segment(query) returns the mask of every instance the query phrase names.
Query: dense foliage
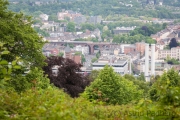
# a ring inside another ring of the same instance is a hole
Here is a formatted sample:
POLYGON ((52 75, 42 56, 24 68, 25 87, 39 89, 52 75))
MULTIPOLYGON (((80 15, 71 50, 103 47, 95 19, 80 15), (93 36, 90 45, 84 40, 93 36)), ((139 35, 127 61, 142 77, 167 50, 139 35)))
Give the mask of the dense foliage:
POLYGON ((137 100, 142 97, 142 90, 138 90, 138 87, 133 84, 133 82, 129 81, 124 78, 120 76, 114 72, 112 67, 108 67, 107 64, 100 72, 97 78, 92 82, 90 86, 86 88, 84 93, 83 96, 84 96, 90 100, 94 100, 101 101, 105 102, 109 104, 126 104, 133 100, 137 100))
POLYGON ((0 37, 0 42, 3 42, 5 47, 9 50, 10 54, 4 55, 2 57, 3 59, 8 61, 9 62, 16 58, 17 56, 22 57, 23 64, 31 63, 31 66, 41 66, 43 65, 44 57, 41 51, 41 49, 44 44, 44 43, 42 40, 42 39, 31 26, 32 24, 30 17, 25 16, 21 13, 14 13, 8 10, 7 11, 7 7, 8 3, 3 0, 0 0, 0 19, 1 17, 0 24, 0 29, 1 29, 0 33, 1 39, 0 37))
POLYGON ((166 28, 167 24, 165 22, 164 24, 160 25, 162 24, 156 24, 148 25, 140 27, 135 28, 134 30, 130 32, 130 35, 133 36, 139 34, 141 34, 145 36, 151 36, 153 34, 157 33, 158 31, 162 31, 161 30, 166 28))
POLYGON ((151 37, 147 36, 144 36, 140 34, 138 34, 133 36, 127 35, 115 35, 113 38, 113 42, 118 43, 122 43, 133 44, 137 42, 144 42, 148 43, 152 44, 150 43, 155 43, 155 39, 154 41, 151 37))
POLYGON ((128 119, 139 120, 139 117, 137 116, 128 115, 130 111, 135 111, 135 108, 131 104, 126 106, 112 106, 110 105, 106 106, 102 105, 94 104, 82 98, 73 99, 71 98, 61 90, 60 90, 56 88, 50 87, 48 88, 40 91, 34 90, 29 90, 21 94, 17 94, 16 92, 12 91, 2 91, 0 88, 0 98, 2 98, 0 104, 0 119, 39 119, 43 120, 48 119, 56 120, 54 119, 69 120, 75 119, 80 120, 85 120, 89 119, 96 120, 102 119, 105 120, 124 119, 128 119))
MULTIPOLYGON (((155 101, 158 101, 163 98, 161 96, 164 94, 170 95, 171 94, 171 89, 175 89, 172 87, 177 87, 179 90, 180 82, 180 76, 177 71, 176 71, 173 69, 169 70, 168 72, 166 72, 154 83, 149 92, 150 94, 150 98, 155 101)), ((169 95, 169 98, 168 97, 167 95, 167 100, 169 99, 174 99, 172 98, 170 98, 173 97, 173 96, 170 97, 169 95)), ((174 102, 171 100, 169 101, 166 102, 174 102)))

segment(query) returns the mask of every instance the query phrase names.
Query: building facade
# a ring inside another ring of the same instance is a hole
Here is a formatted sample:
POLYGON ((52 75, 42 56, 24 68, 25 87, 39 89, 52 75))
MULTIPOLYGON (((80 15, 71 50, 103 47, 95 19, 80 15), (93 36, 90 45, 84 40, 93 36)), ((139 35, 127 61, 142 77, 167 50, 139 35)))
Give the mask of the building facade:
POLYGON ((123 75, 128 74, 128 60, 118 60, 118 61, 113 63, 109 62, 108 63, 104 62, 96 62, 92 64, 92 70, 98 70, 103 69, 105 65, 107 65, 112 66, 112 67, 116 73, 123 75))
POLYGON ((176 59, 180 59, 180 47, 173 47, 175 48, 171 48, 170 50, 159 50, 158 55, 158 59, 166 59, 167 57, 176 59))
POLYGON ((143 42, 139 42, 135 44, 136 47, 136 51, 140 53, 142 55, 146 54, 145 53, 145 44, 147 43, 143 42))

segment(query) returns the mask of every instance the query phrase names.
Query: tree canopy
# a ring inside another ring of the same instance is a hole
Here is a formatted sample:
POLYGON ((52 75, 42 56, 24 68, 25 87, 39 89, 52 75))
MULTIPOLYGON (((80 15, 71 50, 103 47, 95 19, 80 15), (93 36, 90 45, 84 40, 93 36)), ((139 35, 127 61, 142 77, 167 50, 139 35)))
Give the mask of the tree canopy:
POLYGON ((170 49, 174 47, 180 46, 179 45, 176 40, 175 38, 172 38, 169 44, 170 49))
POLYGON ((1 28, 0 35, 0 42, 4 43, 4 45, 10 53, 2 56, 2 59, 7 60, 9 63, 17 57, 21 57, 23 64, 27 64, 28 63, 31 67, 36 66, 42 66, 44 65, 42 61, 44 61, 45 58, 42 53, 42 48, 44 44, 43 40, 42 39, 32 27, 31 28, 32 22, 31 17, 29 17, 22 14, 24 13, 15 13, 8 10, 7 9, 8 2, 3 0, 0 0, 0 30, 1 28))
POLYGON ((53 56, 46 59, 46 63, 49 65, 43 67, 43 69, 48 76, 48 79, 49 77, 51 83, 52 83, 56 86, 60 88, 65 89, 63 90, 72 96, 70 97, 78 97, 80 92, 81 94, 89 83, 89 81, 87 77, 82 75, 83 74, 77 73, 81 71, 80 68, 83 65, 79 64, 76 64, 73 60, 69 59, 66 59, 62 57, 57 57, 53 56), (53 67, 56 67, 54 66, 58 66, 54 74, 53 70, 53 67))
POLYGON ((75 24, 73 22, 69 22, 67 25, 67 32, 75 32, 75 24))
POLYGON ((45 78, 41 67, 45 65, 45 62, 42 62, 46 59, 42 53, 42 47, 45 43, 42 39, 32 27, 32 22, 31 17, 26 16, 21 13, 15 13, 7 9, 8 2, 4 0, 0 0, 0 37, 0 87, 4 87, 5 88, 7 87, 13 89, 18 92, 21 92, 31 88, 35 86, 39 86, 41 88, 45 88, 49 85, 49 81, 46 77, 45 78))
POLYGON ((120 76, 116 73, 113 70, 113 68, 106 65, 100 72, 98 75, 97 79, 94 80, 89 87, 86 87, 85 92, 82 94, 90 100, 96 100, 105 102, 109 104, 125 104, 133 100, 136 100, 140 98, 142 94, 143 91, 142 90, 138 90, 138 87, 131 82, 120 76))

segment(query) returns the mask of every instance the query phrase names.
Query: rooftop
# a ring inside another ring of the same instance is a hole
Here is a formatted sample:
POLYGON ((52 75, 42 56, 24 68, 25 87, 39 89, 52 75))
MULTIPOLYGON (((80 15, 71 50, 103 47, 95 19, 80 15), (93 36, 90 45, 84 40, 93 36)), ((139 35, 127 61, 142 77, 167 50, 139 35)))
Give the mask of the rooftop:
POLYGON ((65 48, 65 52, 67 53, 71 52, 71 50, 69 46, 69 44, 67 44, 67 46, 65 48))

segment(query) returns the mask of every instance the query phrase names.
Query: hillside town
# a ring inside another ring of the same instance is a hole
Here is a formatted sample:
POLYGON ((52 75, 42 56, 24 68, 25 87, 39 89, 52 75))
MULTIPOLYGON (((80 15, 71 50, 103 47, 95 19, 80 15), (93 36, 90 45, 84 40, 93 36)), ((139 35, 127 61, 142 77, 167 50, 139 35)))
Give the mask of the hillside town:
MULTIPOLYGON (((101 32, 98 28, 93 31, 87 30, 83 31, 69 32, 66 31, 67 27, 67 23, 57 23, 53 21, 48 21, 48 15, 43 14, 39 17, 43 20, 42 25, 37 24, 33 25, 40 28, 40 29, 44 29, 48 32, 50 36, 43 39, 49 42, 43 48, 43 53, 47 56, 62 56, 65 58, 69 58, 73 60, 77 63, 83 64, 82 72, 89 73, 93 70, 98 70, 103 68, 107 64, 113 67, 116 72, 122 75, 129 74, 133 74, 138 77, 141 73, 145 74, 146 67, 145 62, 145 51, 147 43, 142 40, 142 42, 137 42, 134 44, 118 44, 112 43, 113 38, 107 42, 102 40, 101 36, 101 32), (91 41, 86 41, 85 40, 90 38, 94 38, 99 40, 94 43, 91 41), (76 41, 78 39, 83 39, 84 41, 76 41)), ((176 24, 172 24, 172 20, 164 20, 155 18, 151 21, 143 21, 141 22, 163 23, 167 23, 168 25, 165 29, 155 34, 152 34, 150 37, 156 41, 155 50, 153 53, 155 61, 155 73, 152 75, 161 75, 164 70, 168 70, 173 67, 178 70, 180 70, 180 66, 176 65, 168 64, 166 58, 168 57, 176 59, 180 59, 179 51, 180 53, 180 47, 175 47, 171 49, 165 49, 170 43, 171 39, 175 38, 179 43, 180 39, 180 25, 176 24)), ((112 21, 105 21, 99 16, 90 16, 88 20, 82 14, 75 12, 67 10, 63 10, 57 14, 58 20, 64 20, 68 18, 72 21, 76 23, 76 28, 79 28, 78 24, 87 22, 93 24, 104 22, 114 22, 112 21)), ((135 25, 131 27, 117 27, 113 31, 114 34, 128 34, 135 29, 135 25)), ((148 69, 148 74, 151 75, 151 65, 148 69)), ((151 54, 148 54, 150 65, 151 63, 151 54)), ((153 45, 149 45, 149 53, 152 53, 151 46, 153 45)))

